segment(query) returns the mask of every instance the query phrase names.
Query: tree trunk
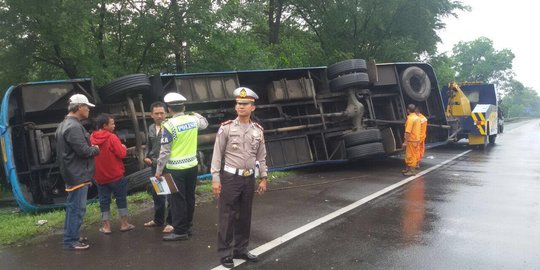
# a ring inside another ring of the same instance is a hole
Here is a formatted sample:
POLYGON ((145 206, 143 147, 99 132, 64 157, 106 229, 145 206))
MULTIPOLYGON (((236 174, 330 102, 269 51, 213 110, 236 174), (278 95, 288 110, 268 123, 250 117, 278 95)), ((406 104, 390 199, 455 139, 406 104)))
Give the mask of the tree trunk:
POLYGON ((279 34, 282 14, 283 8, 283 0, 270 0, 269 2, 268 19, 269 29, 268 40, 270 44, 277 44, 279 41, 279 34))
POLYGON ((98 42, 98 57, 100 61, 103 68, 107 67, 105 56, 103 41, 104 41, 104 28, 106 12, 106 6, 104 2, 104 1, 101 2, 100 11, 100 23, 99 23, 97 36, 98 42))
POLYGON ((65 57, 62 56, 62 52, 60 46, 56 44, 52 46, 55 52, 56 58, 59 62, 59 67, 63 69, 66 74, 70 79, 77 78, 78 78, 77 68, 76 67, 73 60, 71 58, 65 57))

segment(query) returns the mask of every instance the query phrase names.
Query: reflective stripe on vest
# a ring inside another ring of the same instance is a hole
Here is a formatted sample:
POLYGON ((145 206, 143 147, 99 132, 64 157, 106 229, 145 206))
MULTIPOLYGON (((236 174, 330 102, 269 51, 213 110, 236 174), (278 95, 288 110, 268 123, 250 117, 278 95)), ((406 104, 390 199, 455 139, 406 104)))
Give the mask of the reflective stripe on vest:
POLYGON ((198 165, 196 154, 198 129, 197 124, 191 116, 186 115, 182 115, 169 119, 162 126, 170 133, 172 137, 170 158, 166 165, 166 169, 178 170, 191 168, 198 165))

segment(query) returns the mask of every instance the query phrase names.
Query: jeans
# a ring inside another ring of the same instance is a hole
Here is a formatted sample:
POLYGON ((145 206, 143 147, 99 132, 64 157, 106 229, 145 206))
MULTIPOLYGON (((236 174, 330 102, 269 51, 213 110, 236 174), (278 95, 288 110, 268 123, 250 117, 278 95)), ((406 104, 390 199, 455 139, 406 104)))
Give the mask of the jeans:
POLYGON ((111 194, 114 194, 119 215, 121 216, 127 216, 128 212, 127 207, 127 178, 124 177, 119 180, 111 183, 100 185, 102 184, 97 184, 99 202, 100 206, 100 210, 102 214, 102 220, 111 220, 110 210, 111 198, 111 194))
POLYGON ((152 188, 152 195, 154 203, 154 222, 159 226, 167 224, 172 224, 171 207, 171 203, 169 197, 169 195, 157 195, 157 193, 152 188), (165 220, 165 215, 166 209, 167 211, 167 217, 165 220), (168 204, 168 209, 167 209, 166 204, 168 204))
POLYGON ((64 230, 63 243, 65 247, 69 247, 74 244, 78 242, 80 237, 80 230, 86 210, 87 197, 88 189, 88 185, 78 189, 68 192, 66 203, 66 215, 65 219, 64 230))
MULTIPOLYGON (((152 194, 154 205, 154 217, 153 221, 160 226, 167 224, 172 224, 171 203, 169 195, 158 195, 152 187, 152 194), (167 212, 167 216, 165 220, 165 212, 167 212)), ((152 175, 155 175, 156 171, 156 167, 152 166, 152 175)))

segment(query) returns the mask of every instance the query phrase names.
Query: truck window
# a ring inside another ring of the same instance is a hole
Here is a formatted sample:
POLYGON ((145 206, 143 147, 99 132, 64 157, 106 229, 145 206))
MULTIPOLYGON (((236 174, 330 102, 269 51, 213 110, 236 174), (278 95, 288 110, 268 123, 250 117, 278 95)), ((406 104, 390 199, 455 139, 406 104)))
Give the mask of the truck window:
POLYGON ((471 103, 478 103, 480 99, 480 95, 479 91, 472 91, 468 93, 466 93, 467 97, 471 103))

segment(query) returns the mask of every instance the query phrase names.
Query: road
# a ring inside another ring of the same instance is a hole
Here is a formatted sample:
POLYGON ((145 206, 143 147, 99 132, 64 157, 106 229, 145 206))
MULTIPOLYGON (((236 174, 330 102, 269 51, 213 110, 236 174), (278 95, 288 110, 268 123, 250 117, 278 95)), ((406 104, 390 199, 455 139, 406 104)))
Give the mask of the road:
MULTIPOLYGON (((316 167, 273 184, 271 192, 255 198, 251 244, 252 252, 260 254, 261 261, 255 264, 236 261, 240 269, 540 269, 540 143, 537 135, 540 131, 540 120, 534 120, 523 123, 508 125, 495 146, 482 150, 469 151, 465 144, 428 150, 419 177, 405 178, 399 174, 403 161, 398 157, 351 164, 316 167)), ((89 226, 83 233, 89 237, 92 247, 89 251, 71 252, 61 250, 61 235, 46 237, 24 245, 0 249, 0 269, 101 269, 113 266, 118 269, 220 269, 215 247, 217 213, 216 202, 196 206, 194 238, 184 242, 162 242, 160 230, 143 228, 142 224, 150 215, 150 211, 131 218, 138 227, 132 232, 102 235, 97 232, 98 225, 89 226)))

